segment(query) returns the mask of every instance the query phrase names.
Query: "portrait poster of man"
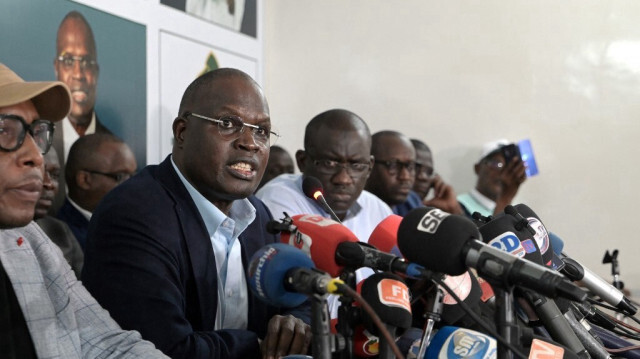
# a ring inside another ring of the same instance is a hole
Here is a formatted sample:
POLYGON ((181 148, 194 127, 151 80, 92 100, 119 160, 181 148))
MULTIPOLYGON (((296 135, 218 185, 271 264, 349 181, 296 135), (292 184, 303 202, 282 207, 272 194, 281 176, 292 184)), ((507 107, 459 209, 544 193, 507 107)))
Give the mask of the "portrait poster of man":
POLYGON ((144 26, 96 9, 65 0, 48 1, 44 7, 41 0, 6 0, 0 13, 0 28, 4 35, 0 40, 0 47, 3 51, 0 60, 27 80, 60 80, 68 85, 72 94, 72 109, 69 117, 57 124, 54 143, 63 163, 73 140, 90 133, 112 133, 127 143, 134 153, 139 168, 147 164, 146 151, 147 138, 146 61, 146 30, 144 26))
POLYGON ((166 5, 211 22, 231 29, 253 37, 257 37, 257 0, 161 0, 161 4, 166 5))

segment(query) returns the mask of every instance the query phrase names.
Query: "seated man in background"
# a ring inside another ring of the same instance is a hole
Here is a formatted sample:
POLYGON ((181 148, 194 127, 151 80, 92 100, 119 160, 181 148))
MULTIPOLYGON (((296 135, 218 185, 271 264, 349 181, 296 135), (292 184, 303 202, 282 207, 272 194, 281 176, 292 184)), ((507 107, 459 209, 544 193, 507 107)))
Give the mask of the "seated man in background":
POLYGON ((397 131, 382 131, 375 133, 372 137, 371 153, 375 160, 371 174, 367 181, 365 188, 377 196, 390 206, 395 214, 402 216, 406 215, 412 209, 423 206, 420 196, 412 190, 415 178, 416 168, 416 152, 409 138, 397 131))
POLYGON ((390 208, 380 199, 364 189, 374 159, 371 155, 371 136, 368 126, 360 117, 349 111, 341 109, 333 109, 315 116, 306 126, 304 138, 304 150, 297 151, 296 156, 297 164, 302 174, 281 175, 264 186, 256 195, 265 203, 275 218, 282 218, 285 211, 291 216, 298 214, 316 214, 331 218, 316 201, 307 197, 301 189, 304 176, 315 176, 322 184, 327 202, 344 225, 352 231, 360 241, 366 242, 376 225, 392 213, 390 208))
POLYGON ((84 261, 84 256, 81 248, 77 240, 66 223, 47 214, 59 189, 58 182, 61 170, 58 156, 54 147, 51 147, 49 151, 44 155, 44 167, 43 190, 35 209, 34 219, 51 240, 60 248, 65 258, 79 279, 84 261))
POLYGON ((252 196, 264 172, 273 136, 268 105, 261 88, 250 76, 238 70, 226 68, 205 73, 190 84, 184 94, 173 127, 174 142, 172 153, 160 165, 151 165, 106 195, 92 216, 86 250, 83 280, 89 290, 124 328, 135 329, 173 358, 259 358, 270 358, 306 352, 311 338, 310 326, 292 315, 277 315, 278 309, 262 303, 248 288, 248 263, 253 254, 264 245, 276 242, 276 237, 266 231, 266 225, 272 218, 264 203, 252 196))
POLYGON ((294 165, 293 160, 289 154, 284 148, 274 145, 270 149, 270 154, 265 173, 258 187, 258 190, 265 184, 274 178, 280 175, 285 173, 292 174, 294 173, 294 165))
POLYGON ((0 64, 0 161, 0 302, 2 306, 0 318, 0 346, 3 358, 166 358, 150 343, 142 340, 137 332, 125 332, 91 296, 77 279, 58 248, 49 240, 44 232, 33 222, 35 207, 42 191, 44 166, 42 154, 49 150, 54 128, 51 121, 61 121, 70 111, 70 92, 62 82, 25 82, 4 65, 0 64))
POLYGON ((97 133, 80 137, 72 146, 66 163, 65 174, 68 191, 68 195, 63 205, 57 213, 57 218, 65 222, 71 229, 84 251, 86 246, 87 234, 90 218, 97 205, 106 194, 118 185, 132 176, 136 171, 137 163, 133 154, 128 145, 114 135, 102 133, 97 133))
POLYGON ((503 211, 506 206, 510 204, 517 193, 520 186, 526 179, 526 168, 523 161, 515 156, 510 163, 505 163, 505 158, 501 152, 501 148, 509 144, 509 141, 502 139, 496 141, 485 143, 483 146, 480 158, 474 166, 474 170, 477 176, 477 180, 476 187, 467 192, 458 196, 458 200, 462 206, 465 213, 470 217, 474 212, 478 212, 484 216, 491 216, 503 211))
POLYGON ((446 212, 454 214, 463 214, 463 211, 456 197, 456 194, 452 186, 446 183, 439 175, 434 172, 434 162, 432 153, 429 147, 423 142, 417 139, 410 139, 416 152, 416 164, 415 179, 413 189, 420 197, 424 205, 438 208, 446 212), (429 196, 430 189, 433 189, 433 195, 429 196))

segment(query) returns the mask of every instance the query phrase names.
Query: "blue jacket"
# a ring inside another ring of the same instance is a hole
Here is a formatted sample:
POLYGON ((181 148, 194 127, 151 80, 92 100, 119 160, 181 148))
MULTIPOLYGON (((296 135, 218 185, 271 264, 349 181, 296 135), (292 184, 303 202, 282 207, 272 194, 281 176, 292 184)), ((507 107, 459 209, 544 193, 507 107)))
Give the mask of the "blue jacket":
MULTIPOLYGON (((89 291, 123 328, 138 330, 144 338, 152 342, 162 351, 174 358, 260 358, 257 337, 264 337, 268 321, 278 310, 262 303, 249 291, 248 330, 214 330, 217 301, 217 274, 214 254, 206 227, 192 199, 176 173, 169 157, 159 165, 149 166, 107 194, 93 214, 90 224, 82 279, 89 291)), ((245 274, 252 254, 265 245, 276 241, 276 237, 266 232, 266 224, 272 217, 261 201, 252 196, 249 200, 256 209, 256 219, 240 236, 245 274)))

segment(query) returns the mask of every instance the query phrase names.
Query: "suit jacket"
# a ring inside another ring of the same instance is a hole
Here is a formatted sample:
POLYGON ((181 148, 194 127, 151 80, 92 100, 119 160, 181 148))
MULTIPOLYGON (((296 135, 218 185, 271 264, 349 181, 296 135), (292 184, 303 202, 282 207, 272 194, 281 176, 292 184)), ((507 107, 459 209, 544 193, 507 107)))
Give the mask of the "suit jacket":
POLYGON ((166 358, 151 343, 141 340, 139 333, 123 331, 118 325, 87 291, 77 279, 58 248, 50 241, 40 227, 33 222, 25 227, 5 230, 0 230, 0 261, 11 282, 26 321, 38 358, 139 358, 166 358))
MULTIPOLYGON (((61 171, 62 174, 59 179, 59 187, 48 214, 55 215, 64 202, 67 193, 66 186, 66 180, 64 174, 64 170, 66 162, 66 155, 64 152, 64 137, 62 127, 62 122, 55 125, 54 135, 52 143, 52 147, 56 150, 60 161, 61 171)), ((97 113, 96 115, 96 124, 95 133, 102 133, 113 134, 110 130, 100 122, 97 113)), ((66 117, 63 121, 69 121, 66 117)))
POLYGON ((64 257, 70 265, 77 277, 80 277, 81 272, 84 261, 84 255, 79 243, 68 225, 64 222, 51 216, 47 216, 37 219, 35 222, 40 226, 48 237, 59 247, 62 252, 64 257))
POLYGON ((56 217, 67 224, 83 250, 86 245, 86 241, 89 224, 89 222, 84 215, 73 206, 67 198, 58 212, 56 217))
MULTIPOLYGON (((214 330, 217 302, 217 271, 210 237, 194 202, 172 166, 171 160, 168 156, 160 165, 148 166, 137 175, 118 186, 106 195, 92 215, 86 249, 83 281, 89 290, 124 328, 139 330, 144 338, 156 344, 159 349, 174 358, 260 358, 258 338, 264 336, 268 321, 277 309, 263 304, 249 291, 248 330, 214 330)), ((266 232, 266 224, 272 217, 262 202, 254 197, 249 197, 256 210, 256 219, 239 237, 242 249, 242 258, 246 276, 249 261, 254 252, 265 245, 276 241, 276 237, 266 232)))

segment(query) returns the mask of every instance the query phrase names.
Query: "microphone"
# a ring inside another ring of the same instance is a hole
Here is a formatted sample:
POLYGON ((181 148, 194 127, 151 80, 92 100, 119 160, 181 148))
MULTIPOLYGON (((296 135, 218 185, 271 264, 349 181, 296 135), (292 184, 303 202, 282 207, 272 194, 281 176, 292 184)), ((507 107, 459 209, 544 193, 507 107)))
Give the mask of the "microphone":
POLYGON ((391 254, 380 251, 362 242, 352 242, 346 241, 338 244, 335 254, 335 259, 338 264, 350 268, 368 267, 376 270, 387 271, 406 275, 410 277, 430 279, 437 275, 414 263, 408 263, 401 258, 391 254))
MULTIPOLYGON (((406 329, 410 327, 412 320, 411 305, 409 297, 409 290, 405 283, 397 276, 389 273, 379 272, 367 277, 363 282, 361 288, 361 295, 379 317, 393 338, 395 338, 397 328, 406 329)), ((393 353, 389 344, 384 338, 380 336, 380 331, 366 312, 363 312, 362 317, 363 324, 367 331, 374 335, 379 336, 379 358, 390 358, 394 357, 393 353)))
POLYGON ((334 212, 328 204, 323 194, 323 188, 322 184, 318 178, 311 176, 305 176, 302 183, 302 190, 305 195, 309 198, 313 199, 316 203, 320 204, 323 209, 331 216, 331 218, 337 222, 341 223, 341 221, 334 212))
POLYGON ((561 257, 565 264, 564 268, 560 271, 573 281, 582 281, 585 287, 609 304, 632 316, 636 314, 637 308, 631 302, 620 290, 616 288, 582 265, 577 261, 561 253, 561 257))
POLYGON ((397 239, 398 229, 403 218, 403 217, 393 214, 387 217, 376 226, 372 232, 367 243, 384 252, 393 254, 397 256, 402 256, 397 246, 397 239))
MULTIPOLYGON (((495 358, 497 350, 497 343, 495 339, 485 334, 469 329, 450 326, 444 326, 435 334, 428 347, 425 358, 448 358, 452 359, 459 358, 465 358, 472 359, 495 358)), ((413 357, 409 354, 407 358, 413 357)))
POLYGON ((294 232, 282 231, 280 240, 281 242, 295 247, 301 250, 311 258, 316 267, 326 272, 333 277, 337 277, 342 271, 344 267, 336 262, 335 254, 337 250, 338 245, 343 242, 358 242, 357 238, 348 228, 337 222, 318 215, 301 214, 291 217, 292 223, 295 227, 294 232))
POLYGON ((249 279, 249 285, 253 293, 263 301, 278 307, 295 307, 301 304, 306 300, 308 295, 333 293, 340 294, 337 285, 343 282, 328 275, 314 268, 313 262, 309 257, 299 250, 290 246, 280 243, 274 243, 263 247, 254 253, 248 267, 249 279))
POLYGON ((522 286, 539 292, 551 297, 564 296, 571 300, 583 301, 586 297, 586 293, 557 273, 545 267, 517 257, 485 244, 478 240, 481 236, 473 222, 466 218, 458 215, 452 215, 432 207, 412 209, 401 222, 398 233, 398 246, 403 255, 411 262, 420 264, 431 270, 452 275, 459 275, 465 272, 468 266, 475 268, 482 277, 506 288, 514 286, 522 286))

